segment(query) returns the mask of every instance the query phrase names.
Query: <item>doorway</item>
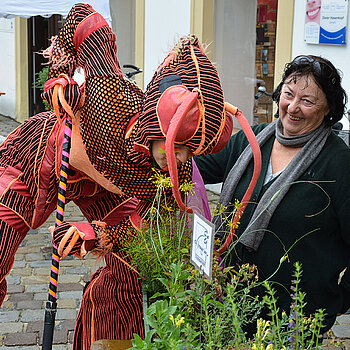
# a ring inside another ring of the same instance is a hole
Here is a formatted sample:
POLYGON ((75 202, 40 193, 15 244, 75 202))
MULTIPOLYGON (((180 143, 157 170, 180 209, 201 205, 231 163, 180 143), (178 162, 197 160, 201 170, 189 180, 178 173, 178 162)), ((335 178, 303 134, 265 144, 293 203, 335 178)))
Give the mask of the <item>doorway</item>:
POLYGON ((39 53, 50 45, 50 37, 57 35, 63 24, 63 20, 61 15, 52 15, 51 17, 47 18, 39 16, 32 17, 28 19, 28 72, 29 76, 28 79, 29 89, 28 87, 29 95, 29 116, 45 111, 45 107, 41 96, 42 90, 33 86, 39 72, 45 67, 46 59, 39 53))
POLYGON ((254 124, 265 123, 270 123, 273 119, 273 102, 271 96, 274 86, 275 57, 276 35, 277 13, 277 0, 257 0, 256 34, 256 60, 255 64, 256 68, 256 82, 255 93, 254 116, 254 124))

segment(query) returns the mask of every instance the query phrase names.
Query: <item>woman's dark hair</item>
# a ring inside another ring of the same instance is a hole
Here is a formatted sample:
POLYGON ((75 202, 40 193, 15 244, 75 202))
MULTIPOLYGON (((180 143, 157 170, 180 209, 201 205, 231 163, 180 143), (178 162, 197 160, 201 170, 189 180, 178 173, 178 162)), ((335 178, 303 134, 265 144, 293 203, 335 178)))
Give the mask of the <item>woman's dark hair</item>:
POLYGON ((345 106, 347 102, 347 96, 345 91, 341 85, 341 72, 335 68, 331 62, 318 56, 306 55, 296 56, 291 62, 286 64, 282 78, 282 80, 275 90, 272 95, 273 100, 279 105, 281 90, 284 83, 288 80, 288 81, 299 78, 299 77, 312 75, 314 78, 317 84, 323 91, 326 97, 330 111, 324 118, 326 125, 331 126, 340 120, 341 120, 345 112, 345 106))

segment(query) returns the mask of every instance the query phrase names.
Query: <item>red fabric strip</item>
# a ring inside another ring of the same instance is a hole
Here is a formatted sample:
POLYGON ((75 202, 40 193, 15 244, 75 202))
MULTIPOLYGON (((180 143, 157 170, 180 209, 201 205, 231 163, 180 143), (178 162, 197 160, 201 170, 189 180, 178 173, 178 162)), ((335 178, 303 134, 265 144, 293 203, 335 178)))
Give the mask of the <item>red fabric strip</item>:
POLYGON ((108 26, 107 22, 106 21, 99 13, 95 12, 94 12, 83 20, 83 21, 79 23, 76 30, 73 38, 73 42, 76 49, 78 49, 85 39, 92 33, 98 29, 104 26, 108 26))

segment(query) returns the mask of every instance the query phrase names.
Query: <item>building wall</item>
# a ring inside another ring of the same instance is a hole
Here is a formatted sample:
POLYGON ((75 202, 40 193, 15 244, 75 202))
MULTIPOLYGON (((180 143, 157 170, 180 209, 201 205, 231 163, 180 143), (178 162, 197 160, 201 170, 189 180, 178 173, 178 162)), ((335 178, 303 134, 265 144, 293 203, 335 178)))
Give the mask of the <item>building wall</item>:
MULTIPOLYGON (((350 33, 349 28, 349 13, 348 18, 346 37, 347 43, 345 46, 323 45, 307 44, 304 40, 304 28, 306 4, 306 0, 295 0, 294 15, 293 33, 292 56, 294 57, 301 54, 306 54, 319 55, 330 60, 335 66, 343 72, 343 78, 342 83, 343 87, 350 97, 350 67, 349 62, 350 52, 349 37, 350 33)), ((349 129, 349 121, 344 117, 342 121, 345 129, 349 129)))
POLYGON ((123 0, 110 0, 110 6, 112 21, 112 31, 116 34, 117 38, 117 55, 120 65, 122 66, 125 64, 135 64, 135 59, 134 55, 135 49, 135 18, 134 14, 135 10, 135 0, 131 0, 127 1, 123 0))
MULTIPOLYGON (((239 107, 244 113, 250 124, 252 124, 253 120, 254 89, 256 80, 255 65, 256 33, 256 22, 257 0, 215 0, 215 14, 214 27, 213 58, 218 70, 219 75, 224 89, 225 100, 230 103, 239 107)), ((235 121, 235 128, 239 126, 235 121)))
POLYGON ((190 33, 191 1, 185 0, 145 0, 145 26, 144 43, 145 47, 144 64, 144 88, 149 83, 156 69, 163 60, 168 52, 174 45, 178 39, 182 36, 190 33))
POLYGON ((0 114, 7 116, 10 116, 14 118, 15 114, 16 88, 15 63, 15 19, 10 19, 0 18, 0 43, 2 43, 0 53, 0 91, 4 92, 7 94, 0 97, 0 114))

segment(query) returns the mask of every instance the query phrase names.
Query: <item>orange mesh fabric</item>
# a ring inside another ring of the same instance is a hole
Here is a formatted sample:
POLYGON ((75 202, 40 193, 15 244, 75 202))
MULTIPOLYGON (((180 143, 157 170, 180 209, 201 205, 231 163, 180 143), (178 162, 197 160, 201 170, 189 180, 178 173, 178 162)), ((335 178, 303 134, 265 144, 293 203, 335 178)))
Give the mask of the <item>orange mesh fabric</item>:
MULTIPOLYGON (((129 153, 133 151, 134 141, 139 129, 139 121, 138 119, 129 138, 125 137, 127 127, 131 119, 141 112, 143 106, 144 94, 138 87, 123 77, 117 58, 116 36, 108 26, 104 26, 91 33, 77 49, 73 42, 74 35, 79 24, 89 19, 89 15, 95 12, 90 5, 78 4, 72 8, 62 29, 50 47, 45 51, 45 55, 49 58, 50 66, 49 78, 56 78, 62 73, 72 74, 76 67, 80 67, 85 71, 84 104, 81 110, 81 133, 86 150, 91 162, 98 171, 115 184, 126 194, 147 201, 155 195, 156 189, 153 183, 149 181, 154 165, 151 155, 141 154, 142 164, 131 158, 129 153)), ((191 165, 189 161, 179 169, 179 176, 180 182, 191 178, 191 165)), ((140 213, 145 211, 140 206, 140 213)))

